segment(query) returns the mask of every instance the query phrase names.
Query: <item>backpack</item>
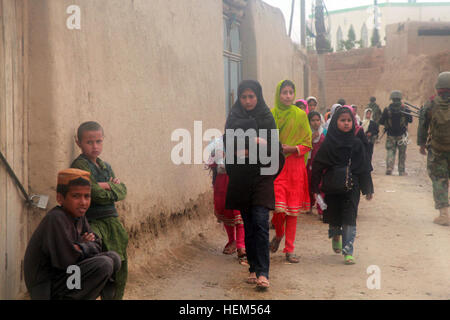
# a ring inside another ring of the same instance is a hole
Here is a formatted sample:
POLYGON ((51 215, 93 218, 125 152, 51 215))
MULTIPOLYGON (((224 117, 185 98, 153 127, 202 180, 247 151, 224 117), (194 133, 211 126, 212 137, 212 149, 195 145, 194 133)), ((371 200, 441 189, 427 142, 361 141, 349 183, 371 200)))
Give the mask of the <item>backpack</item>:
POLYGON ((450 152, 450 102, 444 102, 440 97, 436 97, 433 101, 432 99, 430 128, 431 146, 433 149, 442 152, 450 152), (440 105, 447 105, 447 108, 441 108, 440 105), (435 100, 439 99, 436 104, 435 100))
MULTIPOLYGON (((407 128, 408 124, 408 122, 405 114, 401 112, 400 117, 400 129, 407 128)), ((388 114, 388 117, 387 122, 388 128, 392 128, 392 115, 393 113, 390 107, 389 106, 387 110, 388 114)), ((406 111, 406 109, 402 103, 400 110, 402 111, 406 111)))

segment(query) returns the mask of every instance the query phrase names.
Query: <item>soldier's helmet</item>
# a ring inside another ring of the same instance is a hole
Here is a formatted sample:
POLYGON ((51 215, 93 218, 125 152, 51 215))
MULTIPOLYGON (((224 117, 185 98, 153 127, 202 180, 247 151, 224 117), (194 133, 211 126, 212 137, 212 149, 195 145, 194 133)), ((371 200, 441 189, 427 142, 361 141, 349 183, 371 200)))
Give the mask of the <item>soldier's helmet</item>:
POLYGON ((402 95, 401 91, 395 90, 391 92, 390 98, 391 100, 396 99, 402 99, 402 95))
POLYGON ((439 74, 436 86, 436 89, 445 89, 449 88, 450 90, 450 72, 443 72, 439 74))
POLYGON ((376 97, 372 97, 374 96, 370 97, 370 102, 374 103, 376 101, 376 97))

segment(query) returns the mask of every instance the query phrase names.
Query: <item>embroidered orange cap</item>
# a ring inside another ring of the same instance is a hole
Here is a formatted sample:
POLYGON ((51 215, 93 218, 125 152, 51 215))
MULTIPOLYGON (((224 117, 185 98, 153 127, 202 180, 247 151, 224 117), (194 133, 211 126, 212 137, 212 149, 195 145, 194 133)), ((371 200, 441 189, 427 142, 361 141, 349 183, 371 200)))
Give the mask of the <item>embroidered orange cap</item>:
POLYGON ((70 181, 71 181, 75 180, 79 178, 84 179, 88 181, 90 181, 90 173, 86 171, 78 169, 71 168, 60 171, 58 174, 57 184, 60 185, 68 185, 70 181))

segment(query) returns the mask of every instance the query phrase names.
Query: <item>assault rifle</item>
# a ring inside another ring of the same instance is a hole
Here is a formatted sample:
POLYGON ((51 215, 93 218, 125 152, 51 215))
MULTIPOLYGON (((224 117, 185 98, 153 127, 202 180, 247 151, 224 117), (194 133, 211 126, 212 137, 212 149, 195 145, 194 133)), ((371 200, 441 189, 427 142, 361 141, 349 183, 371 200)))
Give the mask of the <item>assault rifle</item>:
POLYGON ((406 109, 409 111, 400 111, 400 113, 401 113, 415 117, 420 118, 421 118, 421 115, 418 113, 412 110, 406 109))
POLYGON ((408 111, 400 111, 401 113, 409 115, 414 117, 421 118, 421 112, 420 114, 421 109, 407 102, 404 102, 404 104, 408 107, 410 107, 414 109, 415 110, 412 110, 408 108, 405 109, 408 111))
POLYGON ((417 110, 418 111, 422 110, 421 109, 407 102, 404 102, 404 104, 410 107, 412 107, 412 108, 417 110))

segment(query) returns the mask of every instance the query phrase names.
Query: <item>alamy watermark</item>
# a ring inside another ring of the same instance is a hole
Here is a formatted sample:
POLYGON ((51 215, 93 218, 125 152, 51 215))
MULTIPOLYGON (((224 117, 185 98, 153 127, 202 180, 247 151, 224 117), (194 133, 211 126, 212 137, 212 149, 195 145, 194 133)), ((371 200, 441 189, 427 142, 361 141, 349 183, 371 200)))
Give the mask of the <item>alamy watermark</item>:
POLYGON ((71 15, 67 18, 66 23, 66 25, 69 30, 80 30, 81 28, 81 9, 79 6, 75 5, 71 5, 66 9, 66 13, 71 15))
POLYGON ((366 284, 368 289, 373 290, 375 289, 380 290, 381 288, 381 269, 376 265, 370 265, 367 269, 367 274, 371 275, 367 278, 366 284))
POLYGON ((81 270, 79 266, 75 265, 69 265, 66 271, 67 274, 71 274, 67 279, 66 284, 68 289, 71 290, 77 289, 81 289, 81 270))

